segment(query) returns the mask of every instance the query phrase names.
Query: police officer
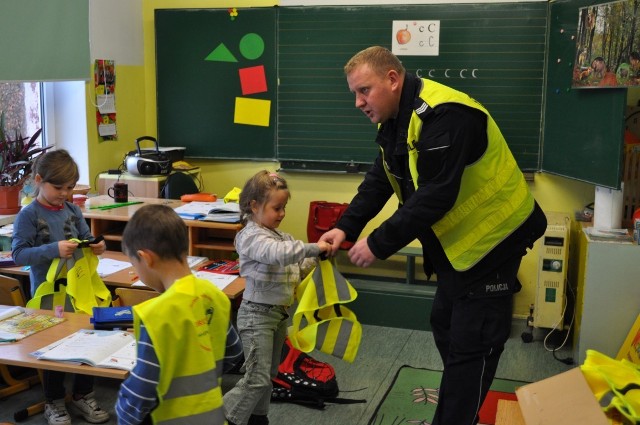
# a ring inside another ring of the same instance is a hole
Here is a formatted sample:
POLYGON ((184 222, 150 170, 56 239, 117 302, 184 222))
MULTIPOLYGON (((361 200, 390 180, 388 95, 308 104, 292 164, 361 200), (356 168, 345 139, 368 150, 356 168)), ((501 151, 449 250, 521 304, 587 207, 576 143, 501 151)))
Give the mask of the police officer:
POLYGON ((344 240, 355 241, 367 223, 381 211, 390 196, 396 194, 400 207, 372 233, 356 243, 348 253, 352 264, 368 267, 377 259, 385 259, 415 239, 422 243, 424 254, 424 269, 428 276, 436 272, 438 284, 431 315, 431 327, 444 367, 434 425, 477 424, 479 410, 495 375, 499 359, 511 329, 513 293, 521 289, 516 275, 522 258, 546 229, 546 217, 537 204, 498 127, 487 110, 468 95, 430 80, 419 78, 406 72, 398 58, 385 48, 374 46, 357 53, 344 67, 349 88, 355 96, 355 104, 378 128, 376 142, 380 148, 380 153, 336 227, 319 238, 331 243, 334 255, 344 240))

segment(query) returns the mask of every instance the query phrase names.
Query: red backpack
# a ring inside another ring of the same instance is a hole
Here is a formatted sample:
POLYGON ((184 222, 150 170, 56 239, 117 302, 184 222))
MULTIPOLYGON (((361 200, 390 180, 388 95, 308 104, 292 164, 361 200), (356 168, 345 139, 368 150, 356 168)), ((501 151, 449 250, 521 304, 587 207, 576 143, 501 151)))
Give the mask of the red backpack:
POLYGON ((334 369, 330 364, 314 359, 307 354, 293 347, 288 338, 286 338, 277 375, 272 381, 273 385, 271 400, 275 402, 289 402, 301 404, 314 408, 323 409, 326 402, 346 404, 347 403, 363 403, 367 400, 353 400, 337 398, 339 391, 334 369))

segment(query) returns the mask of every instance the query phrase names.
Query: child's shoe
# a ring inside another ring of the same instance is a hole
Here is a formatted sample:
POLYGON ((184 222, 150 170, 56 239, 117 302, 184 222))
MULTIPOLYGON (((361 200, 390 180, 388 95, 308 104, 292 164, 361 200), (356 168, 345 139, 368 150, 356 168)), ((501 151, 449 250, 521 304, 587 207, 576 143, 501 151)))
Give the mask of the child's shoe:
POLYGON ((109 420, 109 413, 101 408, 94 397, 94 392, 90 392, 78 400, 73 399, 72 401, 75 407, 79 410, 81 414, 87 422, 96 424, 103 423, 109 420))
POLYGON ((55 400, 45 403, 44 416, 48 423, 48 425, 71 425, 71 419, 65 405, 65 398, 61 399, 55 400))
POLYGON ((252 413, 249 420, 247 425, 269 425, 269 421, 267 415, 253 415, 252 413))

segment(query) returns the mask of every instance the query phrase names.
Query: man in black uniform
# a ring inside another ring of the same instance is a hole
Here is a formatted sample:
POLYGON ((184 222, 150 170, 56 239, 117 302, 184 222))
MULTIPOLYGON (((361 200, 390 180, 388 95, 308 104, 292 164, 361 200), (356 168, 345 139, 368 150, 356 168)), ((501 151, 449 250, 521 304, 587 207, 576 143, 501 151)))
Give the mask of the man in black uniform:
POLYGON ((399 208, 367 237, 358 241, 348 253, 353 264, 367 268, 377 259, 385 259, 417 238, 423 245, 425 274, 436 273, 438 284, 431 315, 431 327, 444 367, 434 425, 472 425, 478 422, 478 413, 495 375, 499 359, 511 329, 513 294, 521 289, 516 275, 522 258, 546 229, 546 217, 531 195, 528 186, 496 124, 484 107, 465 94, 435 82, 408 74, 398 59, 387 49, 375 46, 359 52, 344 67, 350 91, 355 94, 356 106, 374 123, 379 124, 376 142, 380 147, 380 153, 336 227, 323 235, 319 240, 331 242, 334 255, 344 240, 355 241, 367 223, 379 213, 394 192, 400 202, 399 208))

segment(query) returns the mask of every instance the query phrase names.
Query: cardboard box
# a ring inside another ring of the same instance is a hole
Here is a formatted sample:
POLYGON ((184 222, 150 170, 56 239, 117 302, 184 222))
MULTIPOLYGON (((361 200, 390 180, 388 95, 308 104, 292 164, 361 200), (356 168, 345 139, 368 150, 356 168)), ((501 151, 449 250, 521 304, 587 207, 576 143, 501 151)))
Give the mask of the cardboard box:
POLYGON ((609 425, 610 421, 606 417, 586 381, 579 367, 543 380, 517 388, 516 393, 523 417, 526 425, 609 425))

